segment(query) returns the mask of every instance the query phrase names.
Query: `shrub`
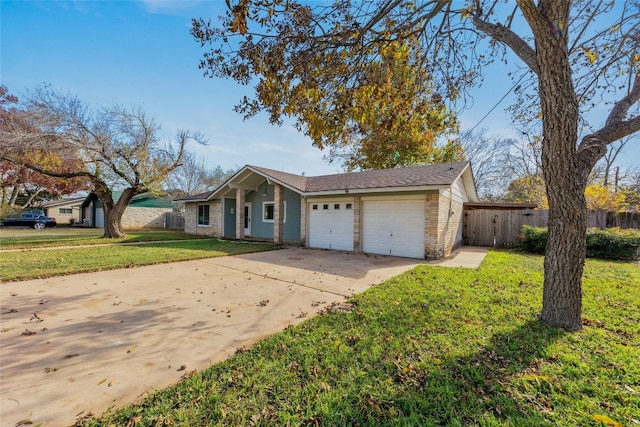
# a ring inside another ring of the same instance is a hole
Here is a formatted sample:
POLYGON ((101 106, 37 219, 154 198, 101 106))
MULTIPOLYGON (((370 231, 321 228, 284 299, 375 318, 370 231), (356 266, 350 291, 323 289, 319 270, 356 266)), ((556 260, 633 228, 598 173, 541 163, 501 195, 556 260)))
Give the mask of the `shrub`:
POLYGON ((605 230, 593 229, 587 230, 587 257, 616 260, 616 259, 629 260, 637 258, 639 254, 640 242, 640 231, 632 229, 627 229, 614 228, 605 230))
MULTIPOLYGON (((603 230, 595 228, 587 229, 587 257, 614 260, 630 260, 638 258, 640 254, 640 231, 633 229, 626 229, 614 228, 603 230)), ((543 254, 546 246, 547 238, 547 227, 535 227, 526 225, 522 227, 519 237, 520 241, 520 249, 526 252, 543 254)))
POLYGON ((537 227, 525 225, 521 229, 521 231, 518 237, 520 241, 520 249, 526 252, 539 254, 543 254, 545 250, 547 239, 547 228, 543 227, 537 227))

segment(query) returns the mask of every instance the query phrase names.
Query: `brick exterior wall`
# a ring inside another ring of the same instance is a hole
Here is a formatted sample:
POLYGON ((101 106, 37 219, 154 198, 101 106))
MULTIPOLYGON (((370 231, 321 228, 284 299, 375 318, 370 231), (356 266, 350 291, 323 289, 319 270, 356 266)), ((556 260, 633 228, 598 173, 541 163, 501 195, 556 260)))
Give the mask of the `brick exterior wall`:
POLYGON ((128 206, 125 211, 122 218, 122 226, 125 228, 165 228, 165 214, 173 210, 169 208, 150 208, 136 207, 128 206))
POLYGON ((442 256, 439 244, 439 193, 433 193, 425 195, 425 228, 424 232, 425 252, 425 257, 428 259, 436 259, 442 256))
POLYGON ((306 244, 307 219, 307 207, 308 203, 306 197, 301 197, 300 202, 300 211, 301 215, 300 224, 300 240, 305 246, 306 244))
POLYGON ((204 235, 216 237, 221 237, 222 213, 222 203, 219 201, 215 201, 202 204, 209 204, 209 226, 197 226, 197 207, 201 204, 193 203, 186 203, 184 215, 185 221, 185 232, 191 234, 204 235))
POLYGON ((353 246, 355 252, 362 252, 361 243, 360 227, 361 221, 361 197, 356 195, 353 199, 354 228, 354 233, 353 240, 354 238, 353 246))
POLYGON ((462 245, 463 209, 463 204, 452 199, 450 190, 445 190, 440 193, 427 194, 425 206, 425 255, 427 259, 436 259, 450 255, 453 250, 462 245))

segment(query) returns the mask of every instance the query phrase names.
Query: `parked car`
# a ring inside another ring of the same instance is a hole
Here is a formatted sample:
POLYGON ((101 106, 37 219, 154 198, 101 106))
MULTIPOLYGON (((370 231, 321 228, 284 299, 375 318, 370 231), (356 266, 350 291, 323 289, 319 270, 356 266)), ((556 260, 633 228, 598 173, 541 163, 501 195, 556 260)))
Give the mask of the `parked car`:
POLYGON ((55 218, 49 217, 39 213, 29 212, 22 212, 18 217, 14 217, 6 218, 2 220, 2 226, 27 226, 32 227, 37 230, 43 229, 47 227, 56 227, 57 223, 55 218))

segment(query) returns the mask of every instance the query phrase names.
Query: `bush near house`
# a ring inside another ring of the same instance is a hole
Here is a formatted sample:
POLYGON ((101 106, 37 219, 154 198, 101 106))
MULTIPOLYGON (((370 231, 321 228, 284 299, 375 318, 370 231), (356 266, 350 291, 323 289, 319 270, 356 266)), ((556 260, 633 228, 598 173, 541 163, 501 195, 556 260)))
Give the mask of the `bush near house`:
MULTIPOLYGON (((590 228, 587 232, 587 257, 614 260, 628 260, 637 259, 640 254, 640 231, 633 229, 627 229, 613 228, 602 230, 595 228, 590 228)), ((544 252, 547 240, 547 228, 524 225, 519 236, 521 250, 532 253, 543 254, 544 252)))

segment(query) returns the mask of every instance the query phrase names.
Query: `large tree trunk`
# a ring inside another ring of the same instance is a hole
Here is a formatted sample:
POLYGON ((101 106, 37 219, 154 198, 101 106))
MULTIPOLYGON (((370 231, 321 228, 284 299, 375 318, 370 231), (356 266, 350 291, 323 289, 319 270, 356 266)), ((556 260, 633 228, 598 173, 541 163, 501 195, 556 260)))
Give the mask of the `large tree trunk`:
POLYGON ((111 190, 102 182, 94 182, 94 190, 103 205, 104 215, 104 238, 121 238, 126 236, 122 224, 122 218, 127 207, 134 196, 140 192, 132 188, 125 189, 116 203, 113 202, 113 198, 111 190))
POLYGON ((103 238, 118 238, 127 237, 122 226, 122 217, 124 213, 124 210, 119 210, 114 206, 113 208, 104 210, 105 215, 104 222, 104 231, 103 238))
POLYGON ((568 24, 570 1, 560 0, 540 2, 538 8, 529 0, 518 0, 520 5, 535 34, 536 60, 538 68, 538 82, 542 114, 543 135, 542 162, 549 203, 548 239, 545 253, 543 303, 541 319, 551 325, 571 330, 580 330, 582 326, 581 314, 582 304, 582 277, 586 247, 586 204, 584 193, 586 183, 578 161, 577 148, 579 108, 572 79, 568 48, 568 24))
POLYGON ((586 247, 586 204, 583 194, 585 189, 576 182, 576 173, 570 169, 553 168, 549 167, 545 170, 549 200, 548 240, 545 253, 543 303, 541 319, 549 324, 571 330, 580 330, 582 326, 581 314, 582 304, 582 278, 586 247), (568 188, 559 182, 574 184, 568 188))

